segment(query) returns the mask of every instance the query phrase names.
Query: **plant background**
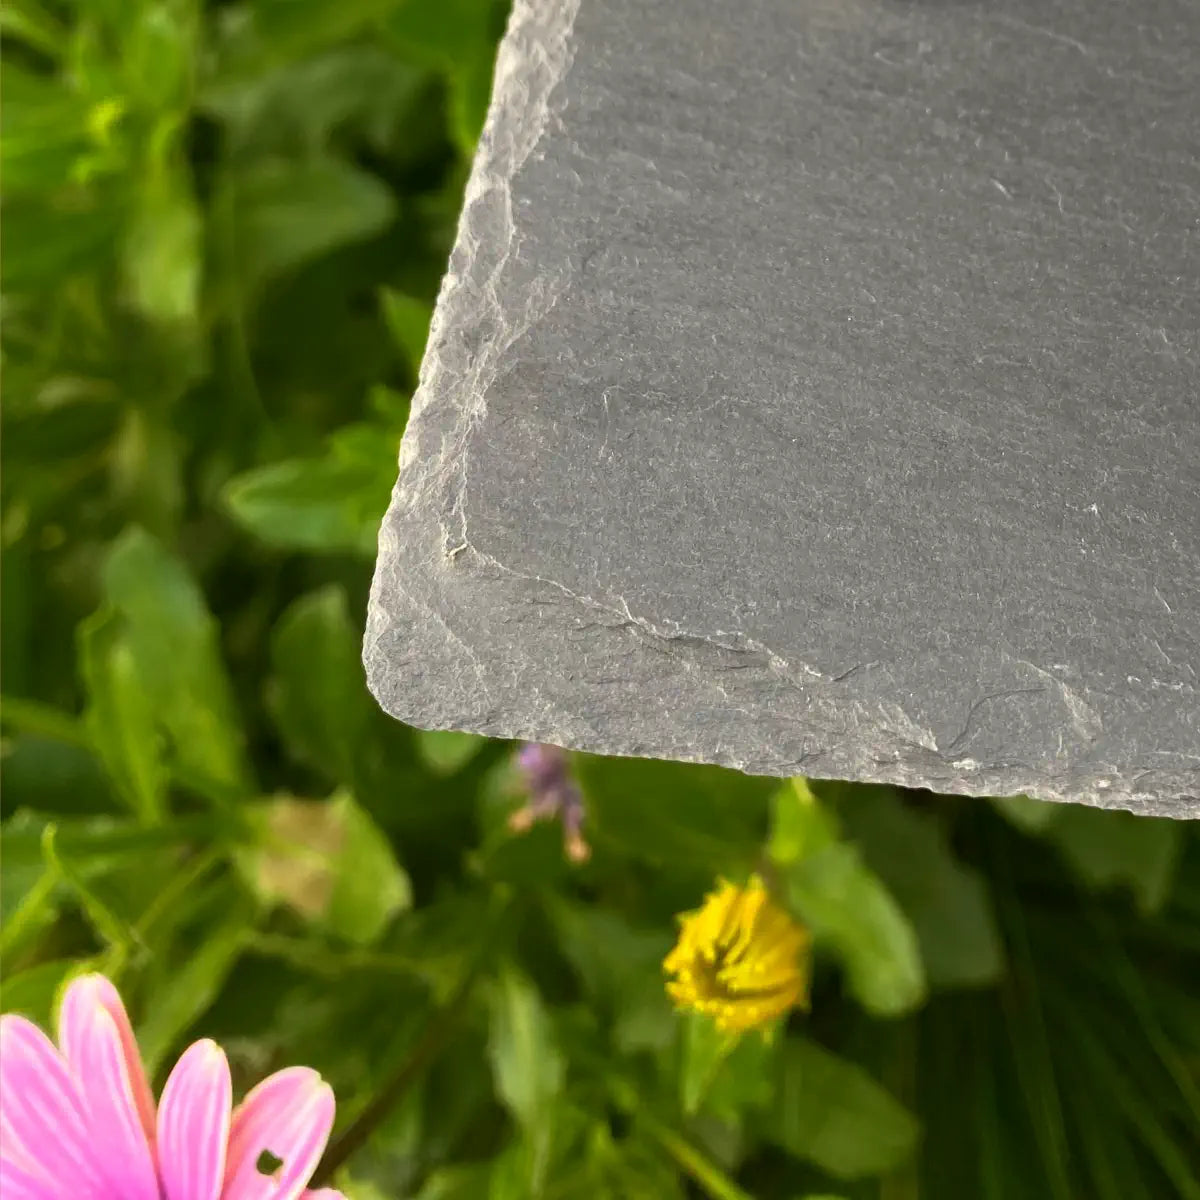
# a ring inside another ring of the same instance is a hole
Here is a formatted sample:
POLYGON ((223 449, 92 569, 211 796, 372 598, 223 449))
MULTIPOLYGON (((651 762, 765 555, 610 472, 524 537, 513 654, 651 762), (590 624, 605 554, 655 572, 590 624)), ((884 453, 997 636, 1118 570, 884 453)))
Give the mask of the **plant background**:
POLYGON ((220 1038, 242 1083, 288 1061, 317 1065, 339 1092, 338 1179, 353 1197, 857 1197, 1003 1200, 1196 1196, 1200 1122, 1200 846, 1184 825, 1013 800, 991 803, 866 787, 790 784, 671 764, 578 757, 589 808, 590 863, 571 867, 552 826, 513 836, 505 818, 517 805, 507 744, 408 729, 382 716, 364 689, 358 651, 378 518, 385 509, 428 321, 485 107, 504 4, 478 0, 5 0, 2 21, 4 241, 2 1001, 45 1022, 68 973, 99 966, 123 987, 156 1073, 194 1036, 220 1038), (703 1026, 670 1011, 659 969, 679 911, 695 907, 717 878, 764 866, 818 938, 812 1006, 768 1044, 753 1036, 723 1056, 703 1026))

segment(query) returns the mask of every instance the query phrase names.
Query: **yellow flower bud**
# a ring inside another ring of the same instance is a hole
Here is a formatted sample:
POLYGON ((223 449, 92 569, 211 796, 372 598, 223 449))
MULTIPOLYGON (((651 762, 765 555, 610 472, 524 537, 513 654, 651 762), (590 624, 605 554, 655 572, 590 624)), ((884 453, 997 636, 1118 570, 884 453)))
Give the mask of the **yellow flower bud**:
POLYGON ((808 1007, 810 937, 806 929, 772 899, 760 878, 754 877, 742 888, 722 879, 700 909, 681 915, 678 942, 663 962, 664 970, 675 977, 666 986, 677 1007, 695 1010, 712 1018, 720 1030, 737 1033, 766 1025, 796 1007, 808 1007))

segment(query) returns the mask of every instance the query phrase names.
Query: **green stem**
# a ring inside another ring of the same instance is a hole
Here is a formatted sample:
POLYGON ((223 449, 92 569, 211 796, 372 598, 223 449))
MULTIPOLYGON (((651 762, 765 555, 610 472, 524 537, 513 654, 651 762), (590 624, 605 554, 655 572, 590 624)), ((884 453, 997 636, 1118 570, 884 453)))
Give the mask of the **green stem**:
POLYGON ((227 851, 224 846, 216 846, 198 854, 175 875, 146 908, 134 929, 138 937, 145 938, 151 928, 169 912, 177 900, 189 893, 207 875, 209 871, 226 857, 227 851))
POLYGON ((379 952, 347 950, 331 955, 324 947, 299 938, 286 935, 252 931, 247 938, 247 948, 256 954, 279 959, 308 972, 338 978, 348 971, 356 970, 428 980, 430 976, 428 965, 418 958, 379 952))
POLYGON ((684 1171, 714 1200, 754 1200, 751 1196, 740 1187, 683 1137, 643 1112, 640 1116, 641 1123, 677 1164, 684 1171))
POLYGON ((60 877, 56 869, 50 868, 43 872, 37 881, 21 900, 14 911, 9 914, 0 935, 0 956, 10 963, 15 952, 22 947, 24 940, 36 932, 56 915, 49 907, 54 892, 60 882, 60 877))
POLYGON ((642 1103, 635 1088, 624 1081, 609 1079, 609 1090, 613 1100, 627 1115, 634 1118, 658 1143, 667 1155, 713 1200, 753 1200, 752 1196, 743 1190, 716 1165, 684 1137, 654 1116, 642 1103))
POLYGON ((487 923, 477 951, 454 992, 429 1022, 417 1043, 362 1111, 329 1147, 310 1183, 310 1188, 318 1188, 329 1182, 335 1172, 368 1141, 371 1135, 393 1108, 447 1045, 467 1011, 475 988, 498 942, 498 928, 511 909, 510 902, 506 899, 499 902, 487 923))

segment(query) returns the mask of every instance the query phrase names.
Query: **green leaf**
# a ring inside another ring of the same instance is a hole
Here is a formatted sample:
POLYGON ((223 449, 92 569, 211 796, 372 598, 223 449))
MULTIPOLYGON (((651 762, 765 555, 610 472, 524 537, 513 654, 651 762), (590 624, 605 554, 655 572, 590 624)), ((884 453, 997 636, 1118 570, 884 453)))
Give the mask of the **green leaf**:
POLYGON ((196 320, 199 289, 201 277, 202 223, 198 206, 187 184, 172 174, 155 174, 143 189, 126 238, 123 263, 133 305, 148 317, 165 322, 190 323, 196 320))
POLYGON ((132 4, 121 23, 124 88, 133 101, 144 110, 154 113, 174 114, 185 108, 189 101, 195 65, 194 60, 199 25, 194 4, 164 3, 132 4))
POLYGON ((1047 828, 1064 806, 1057 802, 1040 801, 1026 795, 1017 795, 1008 797, 993 798, 990 803, 1011 823, 1023 832, 1030 833, 1037 833, 1047 828))
POLYGON ((245 295, 254 295, 267 280, 347 243, 365 240, 383 230, 395 217, 395 204, 390 190, 374 176, 329 156, 300 162, 281 160, 257 162, 242 169, 233 181, 233 258, 229 265, 245 295))
POLYGON ((453 74, 451 97, 452 129, 456 140, 464 155, 472 155, 483 130, 491 95, 494 66, 494 58, 490 44, 473 53, 453 74))
POLYGON ((42 847, 49 872, 63 883, 68 891, 73 894, 94 932, 113 953, 118 962, 122 962, 137 944, 138 939, 134 931, 91 886, 87 866, 81 870, 61 856, 56 845, 56 827, 49 823, 43 830, 42 847))
POLYGON ((543 1185, 556 1127, 555 1108, 564 1084, 566 1065, 540 994, 529 980, 511 964, 503 967, 489 992, 490 1013, 488 1051, 497 1094, 522 1127, 527 1144, 519 1147, 520 1175, 525 1188, 512 1194, 537 1195, 543 1185))
POLYGON ((349 792, 342 790, 326 801, 299 800, 285 795, 254 811, 260 830, 258 844, 241 852, 239 859, 258 895, 267 901, 280 900, 341 939, 363 946, 377 942, 395 915, 411 906, 411 887, 386 838, 349 792))
POLYGON ((296 599, 278 620, 271 637, 272 676, 268 684, 268 704, 276 723, 294 757, 322 771, 333 780, 353 781, 364 734, 374 709, 366 688, 360 653, 361 631, 350 619, 344 589, 333 585, 296 599))
POLYGON ((124 213, 108 196, 89 196, 77 200, 73 206, 22 195, 4 205, 5 241, 7 248, 0 263, 0 278, 7 293, 41 293, 55 290, 65 278, 103 267, 113 259, 113 246, 119 243, 124 213))
POLYGON ((388 1200, 387 1195, 375 1185, 368 1182, 353 1179, 339 1178, 337 1182, 338 1188, 347 1200, 388 1200))
MULTIPOLYGON (((490 1169, 488 1165, 471 1164, 467 1165, 455 1165, 437 1169, 430 1174, 414 1200, 475 1200, 487 1196, 487 1192, 490 1169)), ((352 1189, 348 1194, 348 1200, 359 1200, 352 1189)), ((363 1200, 373 1200, 368 1197, 363 1200)))
POLYGON ((877 876, 864 864, 857 848, 847 842, 830 842, 831 821, 809 789, 789 784, 776 792, 774 829, 791 832, 772 833, 771 847, 783 847, 784 857, 776 860, 786 902, 813 932, 815 943, 832 951, 844 968, 851 991, 867 1011, 880 1015, 895 1015, 917 1006, 925 997, 925 980, 916 934, 902 910, 877 876), (797 839, 797 822, 811 830, 797 839))
POLYGON ((489 993, 490 1025, 488 1052, 498 1095, 521 1124, 533 1129, 544 1117, 563 1086, 565 1065, 540 994, 530 980, 511 965, 502 968, 489 993))
POLYGON ((392 338, 403 352, 408 364, 414 373, 419 370, 423 357, 432 315, 432 306, 426 302, 384 287, 381 291, 382 311, 392 338))
POLYGON ((375 554, 379 525, 387 506, 396 471, 398 437, 367 425, 345 428, 332 443, 324 458, 284 460, 237 476, 227 484, 223 498, 232 517, 247 530, 268 543, 284 549, 327 552, 346 551, 366 556, 375 554))
POLYGON ((416 746, 422 759, 433 772, 439 775, 452 775, 473 759, 487 743, 485 738, 476 735, 454 731, 434 731, 418 730, 415 735, 416 746))
POLYGON ((672 944, 668 929, 660 927, 637 928, 621 915, 590 904, 586 906, 556 899, 548 911, 558 935, 561 950, 578 975, 592 1009, 610 1018, 613 1044, 623 1053, 664 1049, 672 1043, 677 1033, 677 1019, 665 991, 662 963, 672 944))
POLYGON ((348 794, 340 793, 329 802, 338 807, 343 829, 343 841, 336 859, 334 883, 326 920, 331 931, 347 940, 362 945, 373 943, 379 938, 395 915, 411 906, 412 900, 409 878, 398 863, 387 839, 363 809, 348 794))
POLYGON ((761 849, 761 840, 769 796, 778 786, 778 780, 768 780, 721 769, 660 761, 576 755, 573 760, 588 802, 589 828, 595 828, 604 841, 637 858, 677 868, 683 866, 709 873, 743 872, 751 868, 761 849))
POLYGON ((904 803, 894 789, 860 787, 851 791, 841 809, 842 821, 872 868, 898 902, 916 931, 926 974, 931 985, 945 987, 978 986, 994 982, 1004 969, 1003 949, 983 877, 959 862, 952 852, 943 823, 933 814, 922 813, 904 803))
POLYGON ((5 863, 3 886, 4 903, 0 911, 0 958, 9 960, 59 916, 59 873, 52 868, 42 870, 31 884, 27 882, 27 874, 18 868, 12 869, 5 863), (16 902, 10 902, 11 895, 16 902))
POLYGON ((262 73, 214 79, 203 93, 202 105, 221 118, 234 157, 248 161, 252 156, 304 153, 310 155, 328 149, 333 142, 366 140, 376 151, 392 156, 410 153, 413 128, 421 128, 429 98, 430 73, 377 45, 351 44, 262 73))
MULTIPOLYGON (((627 1136, 616 1139, 606 1116, 594 1118, 586 1140, 586 1169, 575 1176, 576 1187, 563 1189, 564 1200, 683 1200, 680 1180, 673 1165, 661 1149, 641 1130, 636 1128, 627 1136)), ((563 1186, 560 1177, 555 1179, 556 1190, 563 1186)))
POLYGON ((263 46, 268 47, 273 60, 297 57, 348 37, 392 11, 401 0, 343 0, 335 5, 323 0, 257 0, 253 7, 254 31, 263 46))
POLYGON ((54 707, 20 697, 4 696, 0 700, 0 719, 5 727, 19 732, 42 736, 68 744, 84 748, 89 745, 89 740, 81 722, 72 715, 54 707))
POLYGON ((1169 897, 1183 845, 1184 825, 1169 819, 1138 816, 1125 812, 1107 811, 1064 805, 1044 834, 1057 848, 1083 882, 1096 890, 1123 885, 1131 890, 1142 912, 1147 914, 1158 911, 1169 897))
POLYGON ((88 125, 88 107, 84 99, 74 94, 52 76, 36 74, 26 70, 16 61, 6 58, 0 81, 0 168, 3 172, 6 197, 26 192, 47 191, 61 186, 69 180, 74 165, 91 147, 88 125))
POLYGON ((1084 806, 1038 801, 1024 795, 993 799, 990 803, 1019 830, 1032 836, 1039 836, 1055 846, 1083 883, 1097 891, 1122 885, 1131 890, 1141 911, 1147 915, 1160 909, 1170 894, 1182 848, 1183 826, 1170 820, 1088 808, 1084 806))
POLYGON ((229 683, 218 649, 218 631, 200 592, 181 563, 145 532, 133 527, 118 539, 104 567, 104 581, 109 603, 125 619, 125 634, 139 682, 170 740, 173 765, 185 782, 217 800, 254 792, 243 748, 243 739, 229 683))
POLYGON ((682 1051, 679 1079, 681 1109, 686 1116, 693 1116, 698 1112, 722 1065, 737 1046, 739 1036, 721 1031, 710 1018, 689 1012, 681 1019, 682 1051))
MULTIPOLYGON (((68 39, 66 31, 39 0, 7 0, 0 12, 0 27, 4 32, 6 40, 13 38, 23 40, 51 58, 57 57, 65 51, 68 39)), ((6 64, 6 71, 12 69, 11 64, 6 64)))
POLYGON ((110 779, 101 762, 89 747, 72 736, 71 740, 27 734, 7 738, 0 764, 0 787, 6 808, 30 808, 56 814, 78 814, 110 811, 113 803, 110 779))
POLYGON ((232 971, 245 946, 252 910, 240 897, 224 898, 228 893, 223 894, 224 911, 208 925, 200 940, 174 968, 160 970, 160 983, 147 998, 145 1018, 138 1028, 138 1041, 149 1072, 154 1075, 187 1030, 210 1007, 232 971))
MULTIPOLYGON (((104 817, 70 818, 51 821, 42 815, 20 810, 6 819, 0 832, 5 868, 0 874, 0 888, 15 870, 39 869, 42 862, 42 840, 47 826, 53 824, 56 830, 55 845, 59 853, 67 855, 76 867, 87 872, 99 871, 123 857, 181 845, 198 838, 234 838, 242 832, 241 823, 236 817, 225 823, 206 816, 173 819, 153 828, 143 828, 129 821, 104 817)), ((9 894, 5 887, 0 894, 7 898, 9 894)))
POLYGON ((662 962, 671 947, 671 935, 660 927, 637 928, 621 915, 592 904, 579 904, 557 896, 547 911, 557 931, 562 950, 575 969, 592 1003, 619 1006, 638 977, 650 976, 659 992, 663 990, 662 962))
POLYGON ((775 794, 768 852, 773 861, 781 866, 790 866, 837 844, 840 837, 837 822, 818 799, 806 779, 795 776, 785 788, 775 794))
POLYGON ((402 0, 383 25, 384 34, 407 52, 431 64, 450 70, 477 55, 491 44, 491 5, 475 0, 444 0, 437 5, 431 5, 422 0, 402 0))
POLYGON ((59 992, 66 980, 81 968, 77 959, 59 959, 38 964, 5 979, 0 994, 0 1010, 22 1014, 44 1028, 52 1028, 55 1016, 59 992))
POLYGON ((780 1051, 780 1027, 776 1027, 741 1037, 730 1053, 719 1065, 704 1101, 704 1111, 726 1124, 732 1130, 742 1128, 749 1132, 754 1131, 757 1111, 773 1103, 774 1091, 775 1061, 780 1051))
POLYGON ((155 712, 141 680, 135 656, 124 630, 124 621, 111 610, 101 610, 78 627, 80 670, 89 695, 85 721, 92 743, 126 803, 143 824, 157 824, 164 816, 166 805, 167 772, 160 752, 161 739, 155 712))
POLYGON ((903 1164, 913 1154, 919 1126, 910 1114, 859 1067, 840 1059, 812 1041, 793 1037, 785 1040, 778 1061, 777 1092, 773 1103, 762 1115, 764 1135, 790 1153, 815 1163, 836 1178, 849 1180, 887 1172, 903 1164))

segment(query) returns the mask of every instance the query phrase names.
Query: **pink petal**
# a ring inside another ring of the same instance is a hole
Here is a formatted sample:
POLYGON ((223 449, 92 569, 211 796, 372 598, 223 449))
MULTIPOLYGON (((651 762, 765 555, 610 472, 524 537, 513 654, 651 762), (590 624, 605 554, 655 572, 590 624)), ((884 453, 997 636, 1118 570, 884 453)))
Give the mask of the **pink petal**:
POLYGON ((127 1076, 140 1121, 148 1140, 152 1146, 155 1132, 155 1108, 153 1096, 142 1062, 136 1039, 120 996, 113 984, 103 975, 91 974, 76 978, 68 988, 60 1012, 60 1045, 69 1062, 72 1057, 70 1048, 64 1042, 69 1033, 69 1012, 74 1010, 81 997, 106 1009, 114 1023, 118 1033, 127 1076))
POLYGON ((303 1193, 301 1200, 346 1200, 345 1196, 340 1192, 334 1189, 324 1188, 325 1189, 308 1190, 303 1193))
POLYGON ((58 1052, 38 1027, 21 1016, 7 1014, 0 1018, 0 1110, 4 1137, 3 1158, 15 1178, 18 1168, 37 1169, 52 1176, 58 1190, 73 1197, 106 1200, 109 1195, 91 1151, 91 1141, 76 1084, 58 1052))
POLYGON ((0 1162, 9 1163, 19 1167, 33 1175, 43 1175, 48 1178, 51 1173, 48 1165, 42 1168, 36 1160, 29 1157, 28 1151, 23 1146, 12 1124, 8 1110, 4 1104, 3 1095, 0 1093, 0 1162))
POLYGON ((335 1109, 333 1093, 316 1072, 300 1066, 278 1071, 253 1089, 234 1113, 224 1187, 221 1200, 298 1200, 317 1166, 331 1130, 335 1109), (284 1163, 273 1175, 263 1174, 257 1167, 264 1150, 284 1163))
POLYGON ((183 1054, 169 1076, 161 1097, 158 1115, 158 1143, 159 1171, 166 1200, 219 1200, 223 1183, 231 1118, 232 1088, 229 1066, 223 1050, 212 1040, 202 1040, 195 1043, 183 1054))
POLYGON ((150 1141, 143 1127, 129 1076, 127 1059, 120 1030, 106 1001, 111 984, 99 975, 86 975, 71 982, 60 1010, 60 1041, 79 1088, 90 1131, 93 1156, 114 1193, 124 1200, 159 1200, 158 1179, 150 1141))
POLYGON ((0 1195, 5 1200, 70 1200, 69 1194, 64 1185, 51 1180, 44 1175, 18 1163, 5 1155, 7 1147, 0 1143, 0 1195))

